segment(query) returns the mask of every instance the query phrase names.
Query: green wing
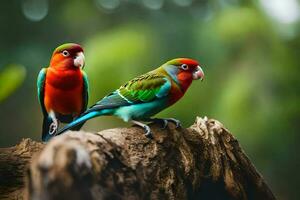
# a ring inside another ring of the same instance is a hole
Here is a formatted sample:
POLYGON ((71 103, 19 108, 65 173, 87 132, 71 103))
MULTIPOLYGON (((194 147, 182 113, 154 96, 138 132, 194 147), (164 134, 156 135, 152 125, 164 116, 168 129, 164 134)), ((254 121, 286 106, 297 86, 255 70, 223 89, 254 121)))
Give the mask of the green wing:
POLYGON ((81 71, 83 76, 83 85, 84 83, 83 88, 83 105, 82 112, 84 112, 87 108, 89 96, 89 85, 88 78, 85 72, 83 71, 81 71))
POLYGON ((45 108, 44 101, 44 92, 45 82, 46 78, 47 68, 42 68, 39 73, 38 75, 37 82, 37 91, 38 99, 42 109, 42 111, 45 117, 47 114, 47 112, 45 108))
POLYGON ((117 90, 108 95, 98 102, 93 106, 86 111, 85 114, 95 110, 108 109, 140 103, 153 101, 160 98, 167 96, 171 87, 171 83, 167 77, 150 72, 148 73, 133 79, 122 86, 117 90))
POLYGON ((127 101, 135 103, 142 102, 147 102, 152 101, 156 98, 160 98, 165 96, 168 95, 169 91, 171 87, 171 83, 165 76, 153 73, 148 73, 133 79, 124 85, 119 88, 119 94, 127 100, 127 101))

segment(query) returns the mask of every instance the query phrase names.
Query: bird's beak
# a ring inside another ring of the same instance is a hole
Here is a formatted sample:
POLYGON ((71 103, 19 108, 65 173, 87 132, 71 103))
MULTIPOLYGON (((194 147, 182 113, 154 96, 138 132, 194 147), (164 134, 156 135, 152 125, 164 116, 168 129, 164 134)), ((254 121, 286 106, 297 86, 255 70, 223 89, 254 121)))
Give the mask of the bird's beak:
POLYGON ((201 67, 199 66, 198 65, 196 69, 193 73, 193 79, 196 80, 200 79, 202 81, 204 78, 204 73, 201 67))
POLYGON ((74 58, 74 66, 78 67, 83 68, 85 63, 85 58, 83 52, 78 52, 74 58))

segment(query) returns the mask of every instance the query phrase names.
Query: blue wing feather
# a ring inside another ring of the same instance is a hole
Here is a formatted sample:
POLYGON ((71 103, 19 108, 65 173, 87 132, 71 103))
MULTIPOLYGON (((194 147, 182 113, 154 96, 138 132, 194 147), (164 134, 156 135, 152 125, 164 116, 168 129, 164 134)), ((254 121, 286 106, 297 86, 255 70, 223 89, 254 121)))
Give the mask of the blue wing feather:
POLYGON ((51 137, 51 135, 49 135, 49 127, 50 125, 53 121, 50 116, 49 117, 44 104, 44 100, 45 90, 44 92, 46 76, 47 72, 47 68, 42 68, 39 73, 38 75, 37 82, 37 93, 39 102, 41 106, 44 117, 43 121, 42 132, 42 140, 45 141, 49 140, 51 137))
POLYGON ((47 72, 47 68, 42 68, 39 73, 38 75, 37 82, 37 91, 38 99, 42 109, 42 111, 45 117, 46 114, 47 116, 47 112, 45 108, 44 101, 44 91, 46 76, 47 72))
POLYGON ((83 105, 82 112, 84 112, 87 108, 89 96, 89 85, 88 78, 85 72, 83 71, 81 71, 83 76, 83 99, 84 103, 83 105))
POLYGON ((169 79, 165 78, 163 78, 167 81, 159 88, 161 89, 157 92, 156 96, 157 98, 161 98, 166 96, 168 95, 171 88, 171 83, 169 79))

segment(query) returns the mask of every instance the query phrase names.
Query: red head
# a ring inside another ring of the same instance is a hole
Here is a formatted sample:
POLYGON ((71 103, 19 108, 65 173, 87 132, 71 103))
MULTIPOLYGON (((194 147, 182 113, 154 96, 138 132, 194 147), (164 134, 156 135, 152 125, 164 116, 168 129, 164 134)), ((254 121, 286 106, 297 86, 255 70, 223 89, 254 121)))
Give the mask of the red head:
POLYGON ((199 80, 197 79, 203 80, 204 78, 204 74, 198 62, 195 60, 187 58, 178 58, 167 62, 167 63, 162 66, 173 79, 176 82, 181 86, 184 91, 186 91, 190 85, 193 80, 199 80))
POLYGON ((53 67, 57 69, 79 69, 84 67, 84 61, 85 61, 82 47, 80 45, 73 43, 68 43, 60 46, 55 49, 52 56, 50 63, 50 67, 53 67))

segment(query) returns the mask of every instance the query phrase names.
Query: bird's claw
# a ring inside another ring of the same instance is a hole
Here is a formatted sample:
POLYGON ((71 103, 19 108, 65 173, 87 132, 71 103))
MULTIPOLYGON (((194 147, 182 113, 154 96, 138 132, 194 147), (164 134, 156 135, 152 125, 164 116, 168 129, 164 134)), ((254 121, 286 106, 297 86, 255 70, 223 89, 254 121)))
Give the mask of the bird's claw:
POLYGON ((151 130, 149 126, 146 125, 143 127, 145 131, 145 135, 148 139, 149 138, 153 139, 153 136, 151 130))
POLYGON ((143 128, 145 132, 145 136, 148 138, 153 139, 153 136, 151 130, 149 126, 141 122, 135 120, 131 120, 131 122, 138 126, 143 128))
POLYGON ((49 134, 52 135, 56 133, 58 128, 58 124, 54 122, 50 124, 49 129, 49 134))
POLYGON ((172 122, 176 125, 176 129, 177 128, 181 127, 181 122, 178 120, 173 118, 169 118, 168 121, 172 122))
POLYGON ((177 128, 181 127, 181 122, 179 120, 172 118, 167 118, 163 119, 155 119, 161 121, 163 124, 162 130, 163 129, 167 128, 168 124, 168 122, 171 122, 175 124, 176 125, 176 129, 177 128))
POLYGON ((168 120, 164 119, 162 119, 163 124, 162 129, 166 129, 168 125, 168 120))

